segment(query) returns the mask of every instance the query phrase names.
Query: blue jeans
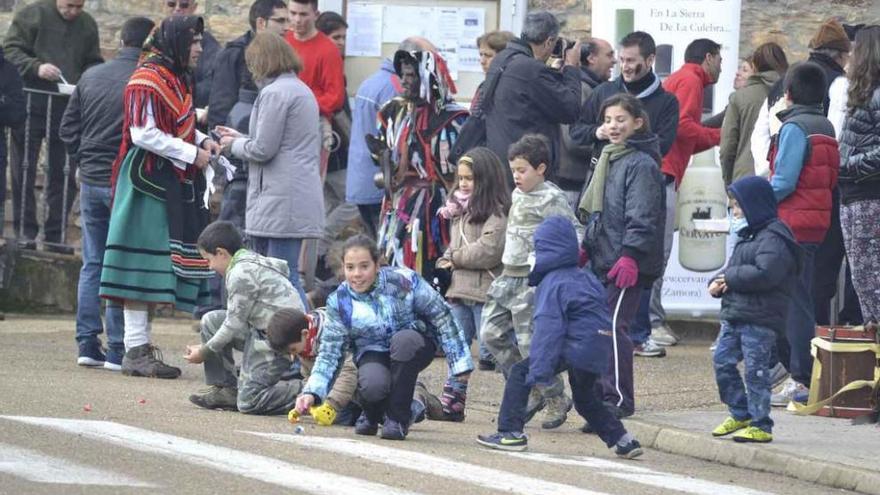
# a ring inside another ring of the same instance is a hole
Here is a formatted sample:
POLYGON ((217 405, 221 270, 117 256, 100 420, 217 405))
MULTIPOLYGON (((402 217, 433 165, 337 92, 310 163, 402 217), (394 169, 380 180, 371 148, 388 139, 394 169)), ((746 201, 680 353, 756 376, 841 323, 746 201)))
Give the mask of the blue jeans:
MULTIPOLYGON (((479 331, 481 323, 483 303, 457 301, 449 303, 454 317, 464 331, 465 338, 469 348, 474 338, 479 339, 479 331)), ((494 361, 493 356, 481 341, 479 343, 479 361, 494 361)))
MULTIPOLYGON (((81 343, 96 339, 103 331, 101 312, 101 300, 99 296, 100 280, 111 211, 111 191, 109 187, 96 186, 82 183, 80 190, 80 201, 82 232, 82 258, 83 262, 78 283, 76 326, 76 340, 81 343)), ((121 304, 107 300, 105 313, 108 349, 124 350, 123 340, 124 332, 123 309, 121 304)))
MULTIPOLYGON (((603 403, 596 385, 599 375, 570 367, 564 362, 556 371, 556 375, 567 369, 575 409, 590 425, 608 447, 615 445, 626 432, 621 422, 603 403)), ((531 359, 526 358, 513 366, 506 382, 498 420, 498 432, 523 432, 524 420, 531 387, 526 384, 531 359)))
POLYGON ((789 371, 794 380, 809 387, 812 373, 813 359, 811 352, 811 341, 815 336, 815 328, 816 324, 812 288, 814 276, 814 258, 819 244, 809 243, 800 243, 804 253, 804 264, 802 272, 795 282, 792 292, 787 321, 786 335, 790 349, 789 371))
POLYGON ((775 332, 770 328, 749 324, 732 324, 722 320, 721 330, 713 359, 717 385, 721 399, 728 407, 731 416, 739 422, 751 418, 751 425, 769 433, 772 432, 773 422, 770 418, 771 381, 769 372, 772 351, 776 338, 775 332), (745 385, 736 364, 743 360, 745 365, 745 385))
POLYGON ((280 259, 287 262, 289 270, 289 279, 291 283, 300 295, 304 309, 308 309, 307 298, 300 282, 298 266, 299 256, 302 245, 302 239, 288 238, 273 238, 252 236, 251 240, 254 250, 258 253, 262 255, 280 259))

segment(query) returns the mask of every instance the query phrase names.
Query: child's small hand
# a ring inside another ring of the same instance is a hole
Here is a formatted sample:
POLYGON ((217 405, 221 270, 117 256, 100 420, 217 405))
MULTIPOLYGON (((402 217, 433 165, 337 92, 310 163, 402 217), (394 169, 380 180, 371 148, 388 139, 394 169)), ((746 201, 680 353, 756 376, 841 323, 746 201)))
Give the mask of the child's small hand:
POLYGON ((305 414, 314 403, 315 399, 313 395, 308 393, 305 393, 298 396, 296 401, 295 408, 300 414, 305 414))
POLYGON ((714 297, 719 297, 723 294, 727 292, 728 288, 724 281, 722 276, 713 280, 709 287, 709 293, 714 297))
POLYGON ((186 350, 183 358, 191 364, 200 364, 204 362, 204 357, 202 351, 202 345, 187 345, 186 350))

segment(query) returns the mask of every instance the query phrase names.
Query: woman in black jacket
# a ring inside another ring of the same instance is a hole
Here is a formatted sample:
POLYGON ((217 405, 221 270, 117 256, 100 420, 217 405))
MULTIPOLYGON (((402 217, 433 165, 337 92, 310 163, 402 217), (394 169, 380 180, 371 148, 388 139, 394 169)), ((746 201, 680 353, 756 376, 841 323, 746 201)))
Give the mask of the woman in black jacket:
POLYGON ((847 111, 848 115, 840 139, 841 162, 839 179, 841 194, 841 225, 848 259, 851 266, 853 284, 861 303, 865 321, 877 323, 880 318, 880 280, 877 276, 880 271, 880 207, 880 113, 880 26, 872 26, 863 29, 858 33, 850 71, 847 111))

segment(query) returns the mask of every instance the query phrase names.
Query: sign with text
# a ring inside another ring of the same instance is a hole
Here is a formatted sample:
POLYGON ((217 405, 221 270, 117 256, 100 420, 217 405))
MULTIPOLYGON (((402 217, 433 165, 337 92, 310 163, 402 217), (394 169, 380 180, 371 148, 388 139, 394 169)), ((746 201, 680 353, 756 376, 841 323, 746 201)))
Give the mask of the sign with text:
POLYGON ((657 46, 657 53, 654 71, 663 78, 683 66, 685 49, 694 39, 707 38, 721 44, 721 51, 723 59, 720 80, 707 94, 711 93, 712 101, 703 104, 717 113, 726 107, 737 69, 740 26, 741 0, 656 0, 649 2, 642 0, 593 0, 592 23, 592 36, 606 40, 616 46, 623 37, 634 31, 643 31, 652 35, 657 46))

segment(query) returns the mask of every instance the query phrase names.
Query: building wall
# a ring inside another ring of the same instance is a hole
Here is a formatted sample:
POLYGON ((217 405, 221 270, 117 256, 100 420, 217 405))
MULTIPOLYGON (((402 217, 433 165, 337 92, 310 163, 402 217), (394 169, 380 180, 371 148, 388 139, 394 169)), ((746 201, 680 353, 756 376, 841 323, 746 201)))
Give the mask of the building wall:
MULTIPOLYGON (((830 17, 837 17, 851 23, 880 23, 880 0, 743 0, 742 28, 740 53, 745 54, 764 41, 777 41, 789 52, 790 60, 799 60, 806 56, 808 42, 822 21, 830 17)), ((118 34, 122 24, 128 16, 143 15, 159 20, 162 16, 163 0, 86 0, 86 9, 97 19, 101 29, 102 48, 110 55, 118 45, 118 34)), ((199 0, 199 13, 206 13, 211 32, 222 42, 235 38, 247 29, 247 13, 252 0, 199 0)), ((564 33, 569 36, 584 36, 590 33, 590 14, 592 0, 529 0, 529 9, 548 9, 563 19, 564 33)), ((0 33, 5 33, 16 5, 29 3, 35 0, 0 0, 0 33)), ((412 4, 418 4, 420 0, 413 0, 412 4)))

